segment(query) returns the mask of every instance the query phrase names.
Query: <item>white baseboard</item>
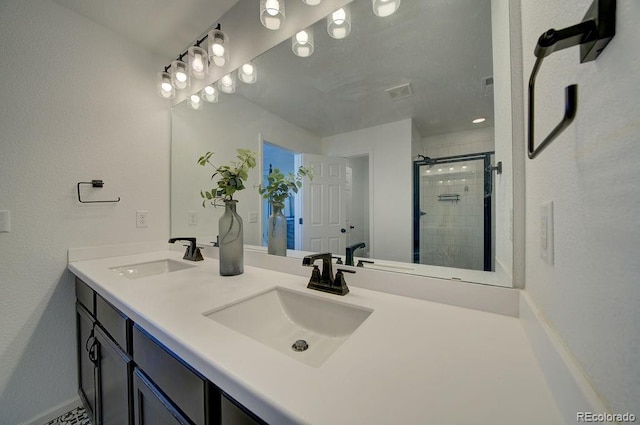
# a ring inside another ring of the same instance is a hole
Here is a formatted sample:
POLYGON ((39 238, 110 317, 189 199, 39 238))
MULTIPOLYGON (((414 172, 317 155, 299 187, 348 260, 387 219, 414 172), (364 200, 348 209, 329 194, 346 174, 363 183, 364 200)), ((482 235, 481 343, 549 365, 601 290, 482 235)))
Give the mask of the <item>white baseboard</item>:
POLYGON ((42 413, 28 421, 24 422, 19 425, 41 425, 45 424, 67 412, 68 412, 82 405, 80 398, 76 396, 72 399, 66 401, 42 413))
POLYGON ((535 355, 542 368, 543 373, 560 411, 566 424, 577 424, 577 412, 610 413, 589 382, 587 378, 568 349, 540 312, 537 306, 525 291, 520 291, 520 319, 532 346, 535 355))

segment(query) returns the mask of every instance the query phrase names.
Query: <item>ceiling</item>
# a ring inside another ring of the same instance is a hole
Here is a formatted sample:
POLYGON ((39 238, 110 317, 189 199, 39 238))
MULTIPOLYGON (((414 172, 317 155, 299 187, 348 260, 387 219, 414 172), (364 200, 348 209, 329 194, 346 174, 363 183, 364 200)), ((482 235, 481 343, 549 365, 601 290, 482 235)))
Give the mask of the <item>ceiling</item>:
MULTIPOLYGON (((493 87, 483 87, 482 79, 492 75, 491 16, 491 0, 405 0, 395 14, 385 18, 376 17, 372 12, 370 0, 355 0, 352 4, 352 32, 345 40, 333 40, 327 34, 324 21, 315 24, 315 52, 310 58, 298 58, 291 51, 290 41, 286 41, 259 57, 255 62, 259 70, 259 82, 254 86, 240 85, 238 93, 290 122, 324 137, 412 117, 422 137, 493 125, 493 87), (406 83, 411 84, 412 96, 392 101, 385 90, 406 83), (487 117, 487 121, 479 126, 470 121, 479 116, 487 117)), ((183 51, 216 22, 239 0, 52 0, 170 60, 183 51)), ((213 107, 223 107, 224 99, 213 107)))
POLYGON ((52 0, 55 2, 85 17, 170 60, 180 54, 208 29, 219 20, 222 15, 239 0, 52 0))
POLYGON ((323 137, 411 118, 422 137, 493 126, 493 86, 483 87, 482 78, 492 77, 491 0, 404 1, 395 14, 385 18, 375 17, 369 0, 356 0, 351 4, 352 32, 346 39, 334 40, 327 33, 324 19, 314 25, 315 51, 309 58, 299 58, 292 53, 290 39, 260 56, 254 62, 258 70, 258 83, 254 85, 237 84, 239 94, 284 119, 323 137), (412 96, 393 100, 385 90, 409 83, 412 96), (472 120, 480 116, 487 118, 483 124, 473 124, 472 120))

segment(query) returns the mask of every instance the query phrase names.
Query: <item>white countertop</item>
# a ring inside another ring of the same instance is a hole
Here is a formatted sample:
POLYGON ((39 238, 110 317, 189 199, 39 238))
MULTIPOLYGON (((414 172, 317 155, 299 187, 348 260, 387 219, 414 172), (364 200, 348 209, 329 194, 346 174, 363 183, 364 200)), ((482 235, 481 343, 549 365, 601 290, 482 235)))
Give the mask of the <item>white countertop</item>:
POLYGON ((189 269, 133 280, 122 277, 108 268, 169 258, 180 261, 183 253, 167 250, 133 255, 72 262, 68 265, 71 271, 202 374, 267 422, 276 425, 292 423, 325 424, 482 424, 562 424, 561 417, 518 318, 478 311, 354 287, 339 301, 374 310, 361 326, 319 367, 309 366, 205 317, 204 313, 277 286, 333 299, 338 296, 306 289, 307 278, 249 266, 241 276, 220 277, 217 260, 208 258, 189 269))

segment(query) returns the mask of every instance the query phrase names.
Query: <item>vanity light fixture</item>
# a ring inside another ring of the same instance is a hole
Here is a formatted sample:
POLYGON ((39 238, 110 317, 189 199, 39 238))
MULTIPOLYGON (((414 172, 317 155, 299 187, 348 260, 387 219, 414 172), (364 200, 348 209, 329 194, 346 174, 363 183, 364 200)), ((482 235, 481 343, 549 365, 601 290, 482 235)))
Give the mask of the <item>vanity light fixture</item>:
POLYGON ((264 27, 270 30, 277 30, 281 28, 285 21, 285 0, 260 0, 260 20, 264 27))
POLYGON ((229 73, 222 77, 218 82, 218 88, 223 92, 229 94, 235 93, 236 89, 236 81, 235 74, 229 73))
POLYGON ((304 3, 311 6, 319 5, 321 2, 321 0, 302 0, 303 2, 304 3))
POLYGON ((221 31, 221 27, 219 23, 215 29, 211 30, 208 34, 208 48, 209 60, 214 66, 221 67, 225 66, 229 60, 229 41, 227 35, 221 31))
POLYGON ((350 34, 351 30, 351 14, 348 5, 345 6, 335 11, 327 17, 327 31, 330 36, 335 39, 342 39, 346 37, 350 34))
POLYGON ((191 76, 197 79, 201 79, 205 78, 208 73, 208 67, 209 63, 206 51, 202 48, 198 46, 191 46, 188 50, 188 58, 189 72, 191 76))
POLYGON ((173 86, 177 89, 189 89, 191 81, 188 72, 188 67, 186 63, 179 59, 172 61, 171 66, 171 82, 173 86))
POLYGON ((477 124, 481 123, 486 121, 486 118, 482 117, 481 117, 474 119, 472 122, 472 123, 477 124))
POLYGON ((203 106, 202 104, 202 100, 198 94, 192 94, 189 98, 188 104, 192 109, 197 110, 201 110, 203 106))
POLYGON ((375 16, 384 17, 389 16, 396 12, 400 5, 401 0, 372 0, 372 5, 375 16))
POLYGON ((238 76, 238 79, 244 83, 248 84, 252 84, 256 83, 257 79, 257 70, 254 64, 250 62, 247 62, 240 67, 237 72, 238 76))
POLYGON ((200 97, 204 100, 211 103, 217 103, 219 99, 218 94, 219 96, 219 89, 212 85, 208 85, 202 89, 200 93, 200 97))
POLYGON ((312 27, 310 27, 297 33, 292 37, 292 50, 297 56, 302 57, 308 57, 313 53, 314 49, 314 37, 312 27))
POLYGON ((164 71, 158 73, 157 84, 157 92, 160 97, 167 99, 175 99, 175 89, 171 82, 171 76, 168 72, 164 71))

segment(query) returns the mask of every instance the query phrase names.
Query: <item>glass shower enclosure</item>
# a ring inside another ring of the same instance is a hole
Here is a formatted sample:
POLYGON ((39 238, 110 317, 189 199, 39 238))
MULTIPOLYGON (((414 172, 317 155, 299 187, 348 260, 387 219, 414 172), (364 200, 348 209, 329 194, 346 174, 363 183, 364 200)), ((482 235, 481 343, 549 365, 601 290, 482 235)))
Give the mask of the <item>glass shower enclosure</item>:
POLYGON ((413 262, 420 264, 488 271, 494 271, 494 238, 495 229, 492 162, 493 152, 435 158, 421 156, 413 164, 414 191, 413 214, 413 262))

